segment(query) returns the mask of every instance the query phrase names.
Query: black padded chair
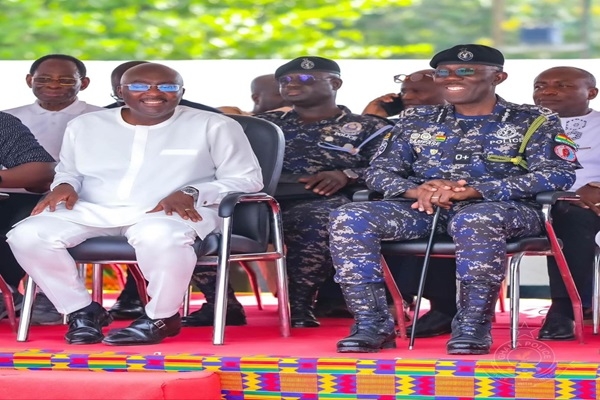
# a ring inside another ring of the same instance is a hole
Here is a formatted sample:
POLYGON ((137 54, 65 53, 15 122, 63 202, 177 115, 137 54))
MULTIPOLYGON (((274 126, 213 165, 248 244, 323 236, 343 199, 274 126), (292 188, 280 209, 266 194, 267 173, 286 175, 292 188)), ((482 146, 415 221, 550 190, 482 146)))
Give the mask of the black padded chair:
MULTIPOLYGON (((264 185, 263 191, 258 193, 230 193, 221 201, 218 212, 223 221, 221 232, 209 234, 204 240, 197 240, 194 246, 198 259, 198 265, 214 265, 217 269, 217 280, 213 344, 219 345, 224 343, 225 318, 227 303, 226 290, 231 262, 260 261, 276 261, 278 277, 278 302, 281 334, 285 337, 290 336, 290 320, 282 227, 279 205, 273 197, 282 168, 285 140, 281 129, 268 121, 248 116, 229 115, 241 124, 261 166, 264 185), (274 251, 268 251, 268 243, 273 243, 274 251)), ((102 265, 118 263, 128 264, 134 275, 142 299, 145 299, 145 282, 137 267, 134 249, 129 245, 124 237, 96 237, 88 240, 68 250, 78 264, 94 264, 94 292, 101 291, 102 265)), ((18 342, 27 340, 33 300, 35 293, 35 283, 28 277, 17 338, 18 342)))
MULTIPOLYGON (((519 307, 519 280, 520 262, 523 256, 528 255, 555 257, 573 305, 576 327, 575 332, 578 340, 583 343, 583 317, 581 300, 574 283, 561 248, 562 244, 557 237, 552 226, 551 207, 560 201, 577 200, 576 194, 569 192, 545 192, 538 195, 535 200, 542 205, 545 225, 545 233, 537 237, 530 237, 508 240, 506 259, 510 289, 510 317, 511 345, 513 349, 517 347, 519 307)), ((381 241, 381 252, 383 256, 393 255, 404 255, 423 256, 426 250, 427 238, 405 241, 381 241)), ((435 239, 431 251, 431 257, 446 258, 455 258, 455 244, 449 235, 438 235, 435 239)), ((386 284, 391 293, 398 315, 402 315, 402 296, 393 279, 389 268, 383 257, 381 257, 382 267, 384 271, 386 284)), ((352 201, 369 201, 382 197, 379 193, 371 191, 362 191, 355 194, 352 201)), ((406 332, 403 319, 399 317, 400 332, 403 337, 406 332)))

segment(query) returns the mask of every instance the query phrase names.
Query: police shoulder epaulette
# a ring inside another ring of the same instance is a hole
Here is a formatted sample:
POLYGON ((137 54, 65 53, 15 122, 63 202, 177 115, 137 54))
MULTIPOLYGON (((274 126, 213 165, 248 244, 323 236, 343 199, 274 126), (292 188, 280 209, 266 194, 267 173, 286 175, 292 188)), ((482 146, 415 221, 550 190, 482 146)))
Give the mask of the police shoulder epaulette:
POLYGON ((549 116, 556 115, 557 113, 553 111, 548 108, 535 105, 527 104, 522 104, 517 107, 520 111, 525 111, 531 113, 531 114, 549 116))
POLYGON ((378 122, 383 122, 394 126, 395 122, 389 119, 378 115, 372 114, 364 114, 360 116, 362 118, 369 117, 373 119, 380 121, 378 122))
POLYGON ((408 108, 402 111, 399 116, 400 119, 405 117, 418 116, 434 115, 438 114, 443 107, 439 105, 425 105, 421 106, 417 106, 408 108))

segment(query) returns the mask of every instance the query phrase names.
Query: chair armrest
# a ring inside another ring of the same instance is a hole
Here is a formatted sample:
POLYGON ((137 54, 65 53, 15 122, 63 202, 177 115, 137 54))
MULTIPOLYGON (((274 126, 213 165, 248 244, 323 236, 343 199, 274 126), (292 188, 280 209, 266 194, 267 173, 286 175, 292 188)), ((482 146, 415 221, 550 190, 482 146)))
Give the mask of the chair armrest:
POLYGON ((355 202, 359 202, 370 201, 384 198, 382 194, 373 190, 366 189, 368 190, 360 190, 353 193, 352 197, 352 201, 355 202))
POLYGON ((579 196, 575 192, 561 191, 549 191, 545 192, 541 192, 536 195, 536 202, 543 205, 553 205, 559 201, 575 201, 579 200, 579 196))
POLYGON ((226 195, 222 200, 219 205, 218 213, 220 217, 226 218, 232 216, 236 205, 241 202, 275 202, 275 199, 271 196, 263 192, 249 193, 235 192, 231 192, 226 195))
MULTIPOLYGON (((536 196, 536 202, 543 205, 552 205, 559 201, 575 201, 579 200, 579 196, 575 192, 563 191, 548 191, 539 193, 536 196)), ((365 190, 355 191, 352 197, 353 202, 362 202, 383 199, 383 195, 381 193, 369 189, 365 190)))

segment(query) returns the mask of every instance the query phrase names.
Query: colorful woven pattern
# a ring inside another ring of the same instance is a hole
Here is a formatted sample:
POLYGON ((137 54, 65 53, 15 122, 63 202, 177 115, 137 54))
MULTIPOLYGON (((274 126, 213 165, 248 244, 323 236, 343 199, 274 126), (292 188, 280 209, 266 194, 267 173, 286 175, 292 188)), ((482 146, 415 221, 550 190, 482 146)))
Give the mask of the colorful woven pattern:
POLYGON ((600 365, 595 363, 531 362, 457 360, 420 360, 402 359, 390 360, 323 358, 231 357, 198 354, 156 355, 143 355, 121 352, 107 352, 91 354, 58 353, 48 350, 29 350, 22 352, 0 352, 0 368, 39 370, 153 371, 189 372, 204 369, 219 372, 224 400, 273 399, 450 399, 478 398, 493 399, 596 399, 600 393, 600 365))

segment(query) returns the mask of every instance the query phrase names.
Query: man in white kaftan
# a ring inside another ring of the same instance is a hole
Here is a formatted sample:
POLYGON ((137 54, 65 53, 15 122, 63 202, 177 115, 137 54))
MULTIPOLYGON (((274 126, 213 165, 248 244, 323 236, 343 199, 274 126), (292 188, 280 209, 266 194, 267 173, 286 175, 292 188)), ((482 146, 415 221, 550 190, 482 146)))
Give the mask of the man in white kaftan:
POLYGON ((240 124, 223 115, 177 106, 183 92, 181 77, 175 71, 159 64, 146 63, 128 70, 122 79, 122 92, 127 107, 87 114, 73 120, 67 128, 51 193, 34 209, 32 216, 19 223, 8 235, 8 241, 18 261, 60 311, 69 314, 70 328, 65 337, 68 343, 85 344, 100 342, 116 345, 157 343, 180 332, 180 318, 178 311, 196 262, 196 257, 192 245, 197 237, 202 238, 219 227, 218 203, 230 191, 252 192, 262 189, 261 170, 240 124), (74 261, 66 249, 95 236, 125 236, 134 248, 139 266, 147 280, 150 300, 145 309, 146 315, 135 321, 127 328, 102 335, 101 328, 111 322, 111 316, 94 302, 78 276, 74 261))

